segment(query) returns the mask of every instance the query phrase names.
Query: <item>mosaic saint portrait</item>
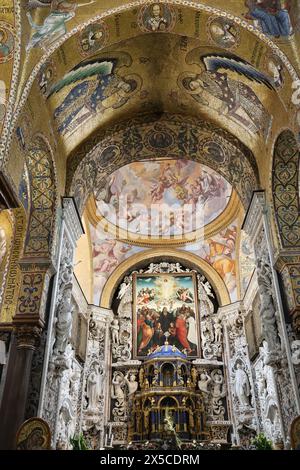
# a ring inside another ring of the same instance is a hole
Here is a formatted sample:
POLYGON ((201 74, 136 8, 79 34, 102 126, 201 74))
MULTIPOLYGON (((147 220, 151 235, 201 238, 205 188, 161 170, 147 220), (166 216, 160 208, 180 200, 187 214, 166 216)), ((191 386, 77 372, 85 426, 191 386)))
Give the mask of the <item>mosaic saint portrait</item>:
POLYGON ((141 357, 146 355, 160 346, 164 345, 166 341, 180 350, 185 352, 189 356, 197 356, 199 352, 198 314, 195 281, 194 275, 178 274, 143 274, 134 276, 134 339, 136 350, 136 357, 141 357))
POLYGON ((103 47, 107 43, 108 37, 108 29, 105 23, 101 22, 102 23, 94 23, 90 25, 84 30, 80 36, 79 41, 80 50, 82 55, 85 56, 91 55, 103 47))
POLYGON ((53 60, 47 60, 42 66, 38 75, 38 84, 40 91, 44 97, 47 97, 50 88, 54 82, 56 78, 56 68, 53 60))
POLYGON ((232 22, 224 18, 213 17, 208 20, 207 28, 208 34, 209 39, 214 43, 223 48, 230 49, 236 47, 239 43, 240 36, 239 33, 238 26, 232 22))
POLYGON ((33 417, 29 419, 23 423, 18 432, 17 437, 17 450, 49 450, 50 448, 51 436, 49 426, 47 422, 40 418, 33 417))
POLYGON ((6 22, 0 21, 0 64, 8 61, 12 58, 14 50, 14 31, 12 26, 6 22))
POLYGON ((38 2, 35 0, 29 0, 26 14, 30 25, 33 31, 33 33, 26 47, 27 51, 37 47, 47 48, 67 33, 66 23, 73 19, 75 17, 77 8, 87 6, 95 3, 95 0, 91 0, 81 3, 73 3, 66 0, 49 0, 38 2), (50 8, 49 15, 44 19, 42 24, 38 24, 34 22, 30 11, 38 7, 45 8, 50 8))
POLYGON ((283 86, 284 82, 284 68, 283 64, 279 58, 278 57, 278 56, 267 54, 265 57, 265 67, 267 75, 270 77, 273 83, 276 88, 280 88, 283 86))
POLYGON ((151 4, 141 8, 138 19, 138 23, 140 27, 143 31, 150 32, 166 32, 170 31, 174 27, 176 20, 176 15, 174 10, 169 6, 164 4, 156 3, 151 4))

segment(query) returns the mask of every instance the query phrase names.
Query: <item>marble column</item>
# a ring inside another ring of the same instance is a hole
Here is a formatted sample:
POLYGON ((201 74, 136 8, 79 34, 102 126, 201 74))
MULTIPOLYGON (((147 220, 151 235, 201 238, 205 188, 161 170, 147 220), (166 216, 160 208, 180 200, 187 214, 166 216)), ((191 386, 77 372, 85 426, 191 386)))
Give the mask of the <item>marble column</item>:
POLYGON ((269 376, 273 375, 277 379, 273 382, 275 388, 272 392, 278 410, 281 439, 287 444, 289 429, 292 420, 300 411, 299 395, 291 355, 283 304, 279 285, 274 256, 274 245, 271 232, 272 215, 267 204, 264 191, 255 191, 253 196, 244 221, 243 228, 248 234, 254 247, 257 266, 256 270, 260 303, 260 317, 262 326, 263 348, 260 348, 264 367, 270 371, 269 376))
POLYGON ((70 341, 74 307, 71 292, 73 288, 73 273, 74 257, 77 240, 84 233, 81 221, 73 198, 64 197, 62 204, 62 214, 57 256, 57 271, 53 283, 46 344, 45 349, 39 400, 38 415, 47 421, 50 427, 52 438, 52 447, 56 449, 59 431, 59 412, 69 412, 75 414, 75 409, 61 411, 63 399, 69 400, 63 388, 69 385, 68 378, 71 373, 72 363, 74 363, 75 353, 70 341), (56 326, 61 324, 60 331, 56 326))

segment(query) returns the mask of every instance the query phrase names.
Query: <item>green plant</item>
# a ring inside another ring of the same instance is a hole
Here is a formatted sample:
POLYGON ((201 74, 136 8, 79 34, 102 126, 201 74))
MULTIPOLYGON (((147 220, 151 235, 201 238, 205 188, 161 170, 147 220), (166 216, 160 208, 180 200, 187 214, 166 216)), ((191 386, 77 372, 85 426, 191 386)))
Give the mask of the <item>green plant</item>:
POLYGON ((70 443, 72 446, 72 450, 90 450, 82 433, 78 435, 74 435, 71 439, 70 437, 70 443))
POLYGON ((271 441, 267 439, 265 435, 262 433, 260 433, 253 439, 252 444, 255 448, 255 450, 273 450, 272 443, 271 441))

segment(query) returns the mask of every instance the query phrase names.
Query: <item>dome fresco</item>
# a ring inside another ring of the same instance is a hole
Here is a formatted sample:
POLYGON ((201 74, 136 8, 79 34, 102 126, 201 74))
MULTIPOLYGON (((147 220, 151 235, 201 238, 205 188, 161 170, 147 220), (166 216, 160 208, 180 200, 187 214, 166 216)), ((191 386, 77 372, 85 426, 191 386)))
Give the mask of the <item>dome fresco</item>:
POLYGON ((0 0, 0 445, 2 450, 107 450, 100 457, 100 463, 133 463, 134 457, 122 457, 122 450, 176 450, 176 463, 185 462, 190 450, 300 449, 300 243, 299 154, 300 132, 300 0, 71 0, 0 0))
POLYGON ((97 213, 114 225, 142 236, 173 236, 183 235, 205 226, 217 218, 225 209, 229 201, 232 191, 231 185, 221 176, 207 166, 188 160, 164 160, 152 162, 135 162, 121 168, 110 175, 105 188, 97 196, 97 213))

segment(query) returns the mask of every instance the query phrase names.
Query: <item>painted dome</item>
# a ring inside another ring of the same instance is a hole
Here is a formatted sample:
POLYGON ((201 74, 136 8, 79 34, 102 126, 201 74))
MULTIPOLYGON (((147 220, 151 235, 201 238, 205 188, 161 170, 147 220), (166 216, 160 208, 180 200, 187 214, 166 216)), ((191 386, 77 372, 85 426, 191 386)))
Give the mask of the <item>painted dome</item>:
POLYGON ((142 237, 183 237, 200 229, 212 222, 226 209, 232 193, 232 187, 221 175, 205 165, 192 161, 180 159, 178 160, 166 159, 158 161, 136 162, 128 164, 113 172, 107 180, 104 187, 95 189, 94 193, 97 215, 113 226, 118 227, 128 234, 133 233, 142 237))

